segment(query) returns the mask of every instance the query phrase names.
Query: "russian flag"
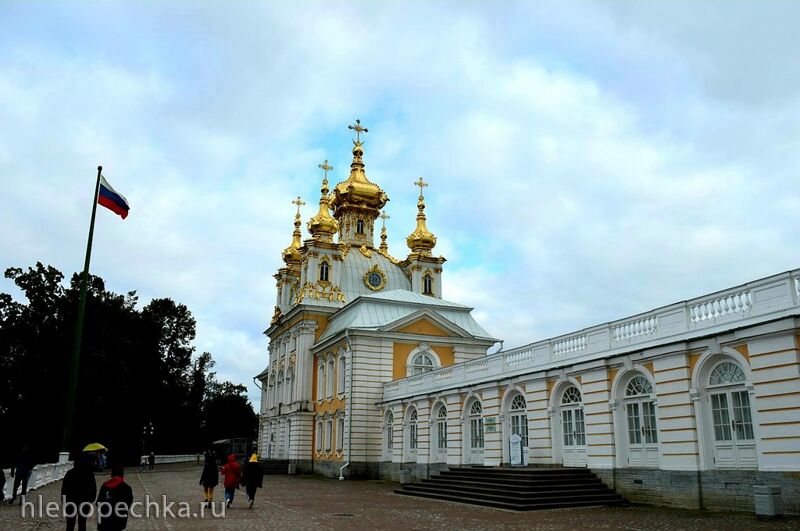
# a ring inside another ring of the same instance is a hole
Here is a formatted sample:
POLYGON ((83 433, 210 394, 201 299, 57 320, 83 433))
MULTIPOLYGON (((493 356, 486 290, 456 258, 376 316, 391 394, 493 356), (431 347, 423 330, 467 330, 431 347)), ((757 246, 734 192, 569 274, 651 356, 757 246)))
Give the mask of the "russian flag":
POLYGON ((101 205, 109 209, 123 218, 124 220, 127 216, 130 208, 128 203, 124 196, 115 191, 108 183, 102 175, 100 178, 100 187, 97 202, 101 205))

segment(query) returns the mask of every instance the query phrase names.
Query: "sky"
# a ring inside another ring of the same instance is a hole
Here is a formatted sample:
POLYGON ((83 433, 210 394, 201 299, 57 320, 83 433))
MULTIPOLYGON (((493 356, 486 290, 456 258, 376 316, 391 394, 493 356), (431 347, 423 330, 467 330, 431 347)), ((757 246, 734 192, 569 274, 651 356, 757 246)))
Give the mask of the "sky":
MULTIPOLYGON (((406 257, 405 236, 414 229, 417 177, 425 177, 428 228, 438 236, 437 252, 446 257, 443 298, 473 306, 476 319, 508 348, 570 332, 799 267, 800 50, 800 2, 699 2, 201 2, 1 2, 0 19, 0 268, 48 263, 68 274, 82 268, 96 168, 132 205, 126 221, 101 208, 98 212, 91 271, 116 292, 138 291, 142 305, 159 296, 185 303, 197 318, 197 350, 212 352, 219 377, 246 384, 255 404, 259 393, 251 379, 267 365, 267 328, 276 299, 274 274, 281 265, 280 251, 290 243, 296 195, 304 198, 303 221, 316 212, 323 159, 331 161, 333 183, 345 179, 353 147, 347 126, 359 117, 369 130, 364 148, 367 175, 386 191, 390 253, 406 257)), ((8 280, 0 278, 0 291, 20 295, 8 280)))

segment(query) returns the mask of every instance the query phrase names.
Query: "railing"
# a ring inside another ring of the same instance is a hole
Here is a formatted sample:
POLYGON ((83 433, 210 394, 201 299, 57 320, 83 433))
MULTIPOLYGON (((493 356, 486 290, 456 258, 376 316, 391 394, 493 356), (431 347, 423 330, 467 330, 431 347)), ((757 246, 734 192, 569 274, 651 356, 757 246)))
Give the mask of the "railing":
POLYGON ((798 269, 623 319, 519 347, 408 378, 398 380, 384 384, 383 392, 384 400, 389 400, 456 387, 470 385, 489 379, 503 378, 562 366, 566 364, 602 358, 710 333, 718 333, 734 327, 748 326, 789 315, 800 315, 800 269, 798 269))
MULTIPOLYGON (((61 453, 59 456, 59 462, 55 463, 38 464, 33 468, 28 481, 28 489, 29 491, 38 489, 48 484, 59 481, 63 478, 67 471, 73 467, 73 463, 68 460, 68 453, 61 453)), ((3 489, 4 496, 6 500, 10 498, 13 487, 14 479, 10 474, 10 469, 5 469, 4 472, 6 479, 6 483, 3 489)))

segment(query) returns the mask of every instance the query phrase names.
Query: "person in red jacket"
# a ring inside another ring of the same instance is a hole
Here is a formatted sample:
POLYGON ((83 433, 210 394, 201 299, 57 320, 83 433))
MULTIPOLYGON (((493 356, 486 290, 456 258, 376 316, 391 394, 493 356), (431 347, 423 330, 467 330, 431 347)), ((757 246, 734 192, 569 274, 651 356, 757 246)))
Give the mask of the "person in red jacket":
POLYGON ((227 460, 227 464, 221 469, 221 473, 224 477, 224 494, 227 507, 230 507, 234 498, 235 492, 239 487, 241 479, 241 470, 234 454, 230 454, 227 460))

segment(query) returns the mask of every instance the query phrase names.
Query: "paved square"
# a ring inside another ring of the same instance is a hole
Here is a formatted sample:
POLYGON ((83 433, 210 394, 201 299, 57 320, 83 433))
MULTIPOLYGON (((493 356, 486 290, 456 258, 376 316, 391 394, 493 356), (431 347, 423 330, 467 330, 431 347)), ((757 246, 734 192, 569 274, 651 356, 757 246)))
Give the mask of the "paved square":
MULTIPOLYGON (((463 530, 583 529, 684 530, 768 529, 773 530, 800 529, 800 518, 790 518, 777 521, 759 521, 753 515, 737 513, 725 514, 643 507, 567 509, 521 513, 394 495, 395 484, 386 482, 338 481, 313 477, 265 476, 265 489, 259 490, 255 508, 248 510, 243 490, 238 490, 236 501, 223 518, 185 519, 170 518, 130 519, 128 529, 225 529, 338 530, 412 529, 463 530)), ((132 469, 127 472, 127 480, 140 501, 148 492, 153 500, 167 494, 169 501, 191 503, 192 510, 199 508, 202 490, 199 486, 200 468, 173 465, 141 474, 132 469)), ((0 529, 64 529, 62 520, 45 518, 21 519, 19 507, 3 506, 0 510, 0 529)), ((29 498, 37 503, 40 493, 44 503, 58 499, 61 484, 55 483, 35 492, 29 498)), ((215 493, 217 501, 222 500, 222 489, 215 493)), ((89 530, 97 526, 92 520, 89 530)), ((104 479, 98 476, 98 485, 104 479)))

